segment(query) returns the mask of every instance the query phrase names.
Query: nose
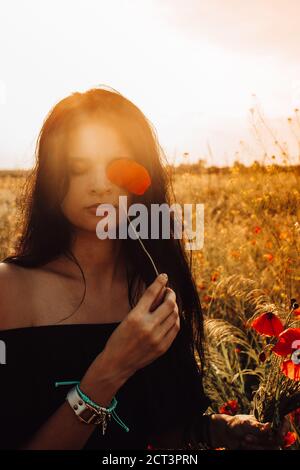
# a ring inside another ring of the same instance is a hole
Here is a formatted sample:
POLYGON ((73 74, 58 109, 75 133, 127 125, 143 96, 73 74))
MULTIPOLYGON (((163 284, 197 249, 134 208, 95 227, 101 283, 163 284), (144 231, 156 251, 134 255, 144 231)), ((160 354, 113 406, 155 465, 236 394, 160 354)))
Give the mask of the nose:
POLYGON ((90 178, 89 186, 91 193, 96 193, 100 195, 104 194, 108 194, 111 193, 112 189, 112 185, 108 178, 107 179, 106 173, 104 170, 100 169, 95 169, 92 174, 90 178))

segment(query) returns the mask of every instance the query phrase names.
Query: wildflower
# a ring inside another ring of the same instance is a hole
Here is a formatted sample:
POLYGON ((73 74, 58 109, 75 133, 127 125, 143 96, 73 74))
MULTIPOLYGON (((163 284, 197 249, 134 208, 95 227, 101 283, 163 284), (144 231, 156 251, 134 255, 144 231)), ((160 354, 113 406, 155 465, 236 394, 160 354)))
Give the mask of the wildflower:
POLYGON ((199 282, 198 287, 200 290, 205 290, 206 288, 205 284, 204 283, 200 283, 199 282))
POLYGON ((214 272, 211 276, 211 281, 214 282, 218 279, 219 275, 219 274, 218 272, 214 272))
POLYGON ((106 169, 107 176, 110 181, 115 184, 125 189, 134 194, 141 195, 147 190, 151 183, 151 179, 149 174, 147 170, 140 164, 130 159, 126 159, 122 158, 122 159, 113 160, 110 164, 106 169))
POLYGON ((262 231, 261 227, 257 226, 254 228, 254 233, 258 234, 262 231))
POLYGON ((205 295, 203 298, 204 301, 206 302, 210 302, 212 299, 212 297, 208 295, 205 295))
POLYGON ((237 413, 239 407, 238 402, 237 400, 229 400, 221 406, 220 407, 218 412, 222 414, 233 415, 237 413))
POLYGON ((295 443, 297 439, 296 433, 294 432, 287 432, 283 438, 284 445, 283 446, 284 448, 289 447, 295 443))
POLYGON ((278 337, 281 332, 282 332, 284 328, 282 323, 280 319, 276 315, 271 312, 266 312, 268 313, 264 313, 258 317, 251 323, 251 327, 255 329, 259 333, 266 336, 274 336, 278 337))
POLYGON ((300 381, 300 364, 296 364, 291 360, 287 360, 283 362, 281 366, 281 369, 284 375, 285 375, 289 378, 294 381, 300 381))
POLYGON ((274 257, 271 253, 267 253, 263 255, 263 258, 270 262, 272 262, 274 258, 274 257))
POLYGON ((282 232, 279 234, 279 238, 282 240, 284 240, 288 238, 288 233, 286 232, 282 232))
POLYGON ((283 357, 288 355, 293 354, 293 352, 299 348, 300 344, 300 328, 288 328, 278 335, 278 340, 275 346, 273 347, 272 352, 278 355, 283 357))
POLYGON ((240 258, 240 254, 239 250, 232 250, 231 252, 231 256, 236 259, 239 259, 240 258))

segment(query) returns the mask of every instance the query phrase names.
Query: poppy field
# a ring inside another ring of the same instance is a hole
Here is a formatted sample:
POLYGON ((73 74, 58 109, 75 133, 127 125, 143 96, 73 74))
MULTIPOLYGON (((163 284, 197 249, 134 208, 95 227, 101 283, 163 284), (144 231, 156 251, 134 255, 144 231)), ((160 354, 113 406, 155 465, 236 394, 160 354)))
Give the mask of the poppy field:
POLYGON ((299 262, 300 238, 300 176, 299 167, 280 167, 274 164, 263 167, 256 163, 247 168, 237 164, 224 174, 182 174, 175 182, 175 193, 180 202, 201 202, 205 204, 204 245, 202 250, 193 253, 193 268, 205 320, 207 365, 205 377, 207 391, 213 402, 213 411, 234 415, 253 413, 262 422, 270 421, 274 430, 278 429, 284 416, 288 417, 291 426, 284 439, 286 449, 299 449, 300 427, 300 270, 299 262))
MULTIPOLYGON (((271 421, 275 430, 285 416, 289 416, 290 428, 284 439, 286 450, 300 449, 300 269, 299 262, 300 240, 300 166, 280 166, 273 164, 262 166, 256 163, 248 167, 237 164, 223 171, 193 168, 182 171, 172 171, 174 194, 178 203, 204 204, 204 244, 203 249, 192 252, 192 268, 205 319, 206 352, 207 360, 205 379, 205 388, 213 403, 212 410, 233 415, 253 413, 261 421, 271 421)), ((0 176, 0 254, 2 258, 10 254, 20 231, 20 192, 26 180, 26 172, 2 172, 0 176)))

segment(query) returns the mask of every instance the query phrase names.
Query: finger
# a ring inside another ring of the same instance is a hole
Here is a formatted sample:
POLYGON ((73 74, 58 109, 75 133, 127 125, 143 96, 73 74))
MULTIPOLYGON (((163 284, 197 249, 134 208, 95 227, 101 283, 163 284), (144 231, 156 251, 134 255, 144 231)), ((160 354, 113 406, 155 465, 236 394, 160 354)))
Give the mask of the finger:
POLYGON ((148 311, 150 309, 151 305, 161 290, 166 284, 168 280, 167 275, 161 274, 154 280, 154 282, 153 283, 149 285, 139 300, 138 305, 142 308, 147 310, 148 311))
POLYGON ((163 285, 158 295, 154 300, 149 309, 149 312, 152 312, 157 309, 159 305, 160 306, 164 299, 168 288, 164 286, 163 285))
POLYGON ((170 330, 170 329, 177 325, 179 328, 180 326, 180 319, 178 313, 178 309, 176 309, 160 324, 160 328, 161 336, 164 337, 170 330))
POLYGON ((177 318, 177 319, 173 325, 169 329, 165 334, 163 338, 163 342, 164 340, 168 346, 169 347, 177 335, 180 328, 180 319, 178 315, 177 318))
POLYGON ((166 291, 164 299, 162 303, 152 314, 156 324, 163 324, 164 322, 168 317, 175 309, 178 310, 178 307, 176 303, 176 295, 174 291, 168 287, 166 291))
POLYGON ((258 422, 255 418, 251 419, 250 419, 244 423, 244 429, 249 433, 261 438, 264 436, 268 436, 272 435, 271 423, 262 423, 258 422))

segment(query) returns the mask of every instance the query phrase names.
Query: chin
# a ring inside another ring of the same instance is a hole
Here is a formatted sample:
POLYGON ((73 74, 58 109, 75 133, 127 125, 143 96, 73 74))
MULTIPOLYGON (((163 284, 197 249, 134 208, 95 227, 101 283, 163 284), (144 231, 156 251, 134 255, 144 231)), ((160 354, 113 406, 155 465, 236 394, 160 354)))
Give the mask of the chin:
MULTIPOLYGON (((96 228, 99 221, 100 220, 99 217, 95 217, 95 220, 93 221, 86 222, 79 225, 79 223, 77 226, 79 229, 88 231, 94 233, 96 238, 100 241, 101 241, 100 237, 99 239, 96 232, 96 228)), ((117 239, 118 231, 118 225, 113 227, 111 225, 111 230, 115 230, 116 236, 114 239, 117 239)), ((106 230, 108 230, 108 227, 105 227, 106 230)))

